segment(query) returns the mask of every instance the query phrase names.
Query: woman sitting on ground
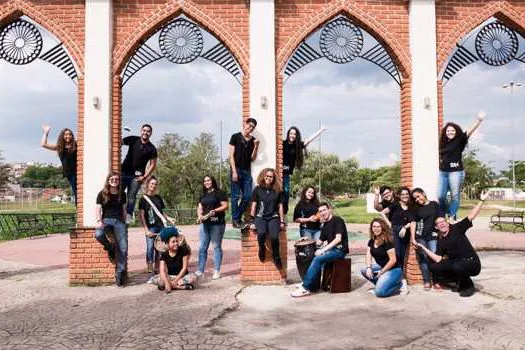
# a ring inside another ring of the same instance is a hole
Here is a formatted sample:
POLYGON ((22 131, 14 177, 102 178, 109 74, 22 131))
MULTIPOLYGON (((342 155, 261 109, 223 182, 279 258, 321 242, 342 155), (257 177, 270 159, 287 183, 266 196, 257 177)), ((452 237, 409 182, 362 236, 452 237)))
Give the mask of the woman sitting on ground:
POLYGON ((319 217, 317 214, 319 205, 319 202, 315 188, 311 186, 306 186, 301 193, 301 197, 294 210, 293 220, 301 225, 299 231, 301 237, 305 237, 309 239, 319 240, 321 231, 320 229, 321 225, 319 217))
POLYGON ((175 234, 176 230, 171 230, 169 234, 160 237, 167 245, 167 250, 161 254, 160 261, 160 275, 155 276, 153 283, 157 285, 159 290, 165 290, 166 293, 170 293, 173 289, 192 290, 195 288, 195 278, 192 274, 188 273, 188 265, 191 254, 191 250, 183 235, 175 234))
POLYGON ((370 224, 370 239, 367 247, 365 260, 366 266, 360 270, 364 277, 375 285, 375 289, 371 289, 371 293, 378 297, 388 297, 398 293, 407 294, 408 290, 403 286, 401 281, 403 276, 402 269, 398 266, 394 247, 392 240, 392 235, 389 227, 385 221, 376 217, 370 224), (372 257, 376 263, 372 265, 372 257))

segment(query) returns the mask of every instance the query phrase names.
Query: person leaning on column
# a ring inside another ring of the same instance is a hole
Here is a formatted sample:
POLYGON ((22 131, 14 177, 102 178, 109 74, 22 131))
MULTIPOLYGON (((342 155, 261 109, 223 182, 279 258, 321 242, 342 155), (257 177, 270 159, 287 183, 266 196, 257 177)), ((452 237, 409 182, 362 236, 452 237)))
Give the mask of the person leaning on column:
POLYGON ((444 217, 438 217, 435 222, 439 235, 436 253, 432 252, 423 245, 418 243, 418 249, 422 249, 425 254, 434 262, 429 267, 435 279, 443 283, 447 283, 452 282, 457 284, 453 290, 459 292, 461 297, 471 297, 475 292, 475 288, 471 276, 477 276, 481 270, 480 260, 475 250, 466 235, 466 231, 472 226, 472 222, 478 215, 485 201, 488 197, 488 193, 482 193, 480 196, 480 201, 463 220, 451 225, 446 221, 444 217))

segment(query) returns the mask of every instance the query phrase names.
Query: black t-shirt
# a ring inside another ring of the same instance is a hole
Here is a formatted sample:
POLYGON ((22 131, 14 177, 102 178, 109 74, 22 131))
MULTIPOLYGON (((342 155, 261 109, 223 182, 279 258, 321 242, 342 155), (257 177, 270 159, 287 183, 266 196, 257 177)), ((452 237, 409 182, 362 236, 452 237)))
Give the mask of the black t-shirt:
MULTIPOLYGON (((139 202, 139 210, 144 210, 144 214, 146 222, 147 228, 163 228, 164 226, 161 219, 157 215, 152 207, 146 200, 143 196, 139 202)), ((160 195, 155 195, 153 196, 148 196, 155 206, 161 213, 165 207, 165 205, 160 195)))
POLYGON ((462 154, 468 142, 468 137, 466 132, 457 134, 455 138, 451 140, 447 140, 444 146, 439 149, 440 156, 439 169, 442 171, 448 172, 459 171, 463 170, 462 154))
POLYGON ((155 146, 150 142, 142 143, 141 138, 137 136, 128 136, 123 139, 123 145, 129 146, 127 154, 122 165, 122 173, 128 175, 135 175, 135 172, 139 171, 143 176, 148 162, 149 161, 157 158, 157 150, 155 146))
POLYGON ((124 222, 123 213, 123 207, 126 202, 126 197, 123 192, 120 195, 120 200, 118 194, 109 194, 109 200, 105 203, 103 203, 103 194, 101 190, 97 195, 96 204, 102 205, 102 218, 120 219, 119 220, 124 222))
POLYGON ((59 155, 59 159, 61 160, 62 168, 62 172, 64 176, 72 175, 76 174, 77 166, 77 151, 76 146, 74 152, 70 152, 66 149, 63 150, 59 155))
POLYGON ((320 241, 328 241, 328 243, 334 240, 337 234, 342 234, 341 243, 337 247, 345 253, 349 253, 348 242, 348 236, 346 226, 342 218, 332 215, 332 217, 329 221, 324 223, 321 230, 320 241))
POLYGON ((241 132, 234 134, 231 137, 229 144, 235 147, 234 156, 235 164, 237 168, 250 171, 252 159, 251 158, 255 145, 255 137, 251 136, 250 140, 246 140, 241 132))
POLYGON ((427 205, 421 206, 416 210, 415 217, 415 221, 417 221, 417 225, 416 234, 417 235, 426 240, 433 240, 437 239, 437 234, 435 231, 435 221, 437 217, 443 217, 444 215, 438 203, 434 201, 430 201, 427 205))
MULTIPOLYGON (((388 207, 395 202, 394 200, 390 201, 383 200, 379 202, 380 206, 381 204, 382 210, 388 207)), ((389 212, 386 216, 391 222, 392 218, 392 212, 389 212)))
MULTIPOLYGON (((283 140, 283 174, 287 174, 292 175, 296 164, 297 155, 296 152, 296 141, 290 144, 287 140, 283 140)), ((304 148, 304 141, 301 144, 301 149, 304 148)))
POLYGON ((189 255, 190 255, 190 251, 181 245, 177 250, 176 254, 172 258, 169 254, 169 251, 166 251, 161 254, 160 260, 165 262, 167 266, 169 276, 170 275, 178 275, 181 271, 183 267, 183 257, 189 255))
MULTIPOLYGON (((375 240, 371 239, 368 242, 368 247, 370 248, 370 252, 376 263, 382 267, 383 267, 388 263, 389 259, 388 253, 387 252, 392 249, 395 249, 393 243, 388 241, 383 243, 383 244, 376 248, 374 245, 374 241, 375 240)), ((398 265, 396 262, 396 266, 398 265)))
MULTIPOLYGON (((299 218, 309 218, 317 213, 318 209, 318 205, 314 203, 310 202, 306 202, 300 201, 296 206, 294 210, 293 219, 294 221, 299 218)), ((313 222, 302 223, 299 225, 303 228, 311 229, 315 230, 319 230, 321 225, 319 221, 313 222)))
POLYGON ((390 216, 389 220, 390 220, 393 226, 403 226, 409 223, 414 220, 414 214, 412 210, 408 209, 404 210, 401 205, 398 201, 396 201, 388 206, 390 216))
POLYGON ((274 217, 278 217, 278 213, 279 205, 283 201, 283 197, 282 192, 277 193, 272 189, 263 188, 258 186, 252 191, 252 201, 257 202, 255 216, 264 218, 269 219, 274 217))
MULTIPOLYGON (((217 208, 221 206, 221 202, 229 201, 225 192, 221 190, 217 191, 214 190, 213 192, 208 192, 200 196, 199 202, 202 206, 204 215, 208 213, 212 210, 217 208)), ((224 210, 219 212, 216 212, 216 214, 203 222, 203 223, 214 224, 225 224, 225 214, 224 210)))
POLYGON ((472 222, 467 218, 465 218, 457 223, 449 226, 451 227, 447 236, 443 237, 438 240, 436 254, 442 256, 447 256, 450 260, 473 257, 477 257, 477 254, 466 235, 466 231, 472 226, 472 222))

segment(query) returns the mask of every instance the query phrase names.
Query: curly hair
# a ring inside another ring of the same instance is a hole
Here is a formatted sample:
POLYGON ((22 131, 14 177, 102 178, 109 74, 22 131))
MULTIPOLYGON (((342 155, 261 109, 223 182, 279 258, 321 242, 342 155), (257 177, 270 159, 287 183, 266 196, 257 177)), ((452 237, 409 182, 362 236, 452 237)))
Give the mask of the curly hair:
POLYGON ((77 147, 73 131, 69 128, 65 128, 60 131, 57 141, 57 152, 60 157, 63 153, 67 151, 68 153, 72 153, 76 151, 77 147), (66 147, 66 143, 64 139, 64 136, 66 132, 70 132, 72 136, 71 146, 68 148, 66 147))
POLYGON ((298 128, 294 126, 293 126, 288 129, 286 136, 286 142, 290 142, 290 132, 295 129, 296 134, 296 138, 294 142, 296 158, 296 162, 295 165, 298 169, 302 168, 306 152, 306 150, 303 146, 303 142, 301 136, 301 134, 298 128))
POLYGON ((447 143, 453 140, 459 136, 463 132, 461 128, 458 124, 450 122, 449 122, 445 124, 440 133, 440 138, 439 147, 440 149, 444 148, 447 143), (446 130, 449 126, 450 127, 454 128, 456 132, 455 137, 451 140, 448 139, 446 135, 446 130))
POLYGON ((383 220, 379 218, 374 218, 371 222, 369 227, 370 237, 371 240, 377 241, 378 246, 382 245, 387 242, 392 242, 393 240, 391 230, 387 223, 383 220), (380 224, 382 228, 381 234, 380 235, 376 237, 373 232, 372 227, 372 225, 376 222, 380 224))
POLYGON ((314 186, 305 186, 301 192, 299 203, 307 203, 306 193, 309 189, 313 189, 314 193, 314 195, 311 201, 311 203, 315 203, 318 207, 320 203, 318 198, 317 196, 317 192, 314 186))
POLYGON ((112 171, 113 172, 110 172, 106 178, 102 192, 103 203, 106 204, 110 199, 110 190, 109 179, 112 177, 117 176, 119 177, 118 194, 118 201, 121 201, 122 192, 121 189, 120 174, 116 172, 112 171))
POLYGON ((273 173, 274 177, 272 182, 271 187, 276 193, 278 193, 282 191, 282 186, 281 182, 276 173, 275 169, 271 168, 264 168, 259 174, 257 178, 257 184, 259 187, 266 188, 265 177, 266 173, 271 172, 273 173))

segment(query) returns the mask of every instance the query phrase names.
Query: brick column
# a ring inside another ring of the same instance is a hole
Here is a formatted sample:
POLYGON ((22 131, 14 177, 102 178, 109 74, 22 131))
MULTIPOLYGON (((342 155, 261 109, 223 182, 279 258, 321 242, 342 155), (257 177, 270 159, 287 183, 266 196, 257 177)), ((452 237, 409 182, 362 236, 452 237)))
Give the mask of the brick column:
POLYGON ((281 231, 279 235, 280 247, 280 254, 283 265, 283 269, 279 272, 273 262, 271 250, 271 244, 268 238, 266 241, 266 257, 263 263, 258 259, 258 244, 256 231, 252 230, 243 230, 241 234, 241 281, 249 283, 268 284, 273 284, 284 283, 286 279, 287 263, 287 239, 286 230, 281 231))
POLYGON ((75 228, 70 232, 69 275, 69 281, 70 285, 104 285, 114 283, 115 273, 115 266, 110 263, 107 253, 99 242, 94 237, 95 228, 84 227, 82 228, 75 228))

